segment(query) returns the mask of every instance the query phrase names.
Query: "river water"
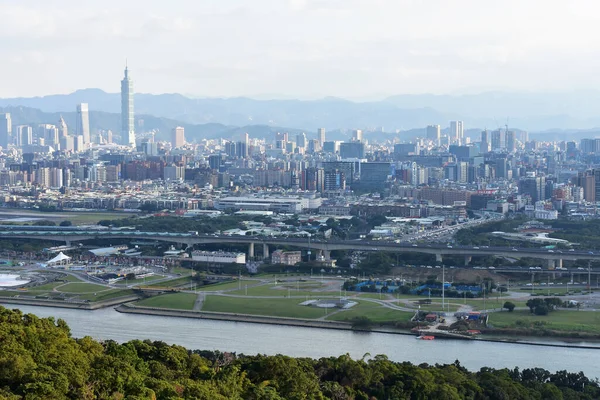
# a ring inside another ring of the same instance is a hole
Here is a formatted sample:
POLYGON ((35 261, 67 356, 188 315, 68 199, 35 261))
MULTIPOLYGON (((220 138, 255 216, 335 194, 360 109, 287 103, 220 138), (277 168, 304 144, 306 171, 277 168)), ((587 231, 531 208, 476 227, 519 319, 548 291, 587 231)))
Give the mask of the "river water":
MULTIPOLYGON (((583 371, 589 378, 600 378, 600 366, 597 362, 600 350, 577 348, 546 347, 518 344, 452 340, 440 340, 428 341, 416 340, 414 336, 373 333, 359 333, 348 331, 208 320, 173 317, 162 317, 120 313, 111 308, 93 311, 7 304, 0 304, 5 307, 21 309, 25 313, 32 313, 40 317, 62 318, 70 325, 73 337, 90 336, 98 340, 111 339, 121 342, 137 339, 159 340, 191 349, 216 350, 250 354, 284 355, 316 358, 349 354, 354 358, 361 358, 366 353, 373 355, 384 354, 394 361, 409 361, 413 363, 445 364, 459 360, 462 365, 474 371, 486 366, 496 368, 522 368, 540 367, 550 371, 565 370, 572 372, 583 371)), ((578 343, 595 347, 598 343, 578 343)))

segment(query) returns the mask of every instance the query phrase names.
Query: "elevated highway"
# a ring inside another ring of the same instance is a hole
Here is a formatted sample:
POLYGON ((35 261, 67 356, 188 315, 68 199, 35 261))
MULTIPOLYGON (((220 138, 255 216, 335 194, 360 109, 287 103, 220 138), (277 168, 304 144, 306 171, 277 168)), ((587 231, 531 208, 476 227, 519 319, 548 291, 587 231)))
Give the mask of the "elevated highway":
POLYGON ((317 239, 252 236, 198 235, 191 233, 151 232, 124 230, 80 230, 76 229, 55 231, 47 230, 42 231, 13 229, 15 230, 0 230, 0 239, 20 239, 61 241, 69 245, 76 242, 105 239, 150 240, 166 242, 188 246, 219 243, 226 244, 247 244, 249 257, 255 257, 255 246, 262 246, 262 257, 269 257, 269 246, 283 246, 301 248, 321 252, 325 259, 329 259, 330 252, 334 250, 367 251, 379 251, 403 253, 418 253, 435 255, 437 261, 441 262, 443 256, 464 256, 466 265, 473 256, 497 256, 511 258, 522 258, 527 257, 546 260, 550 267, 562 267, 562 260, 585 260, 600 261, 600 251, 558 250, 551 250, 535 248, 500 247, 448 246, 436 244, 418 244, 360 240, 321 240, 317 239))

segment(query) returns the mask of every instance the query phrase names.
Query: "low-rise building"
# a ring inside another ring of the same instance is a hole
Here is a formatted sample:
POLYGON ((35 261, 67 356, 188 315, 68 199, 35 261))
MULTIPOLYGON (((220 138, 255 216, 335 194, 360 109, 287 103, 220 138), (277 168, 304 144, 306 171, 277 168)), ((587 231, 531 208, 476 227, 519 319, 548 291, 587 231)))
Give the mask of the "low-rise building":
POLYGON ((193 251, 192 254, 192 260, 195 261, 201 262, 220 263, 227 264, 231 263, 244 264, 246 263, 246 256, 244 253, 240 253, 217 251, 193 251))
POLYGON ((295 265, 301 261, 301 251, 287 251, 277 250, 272 253, 272 263, 274 264, 295 265))

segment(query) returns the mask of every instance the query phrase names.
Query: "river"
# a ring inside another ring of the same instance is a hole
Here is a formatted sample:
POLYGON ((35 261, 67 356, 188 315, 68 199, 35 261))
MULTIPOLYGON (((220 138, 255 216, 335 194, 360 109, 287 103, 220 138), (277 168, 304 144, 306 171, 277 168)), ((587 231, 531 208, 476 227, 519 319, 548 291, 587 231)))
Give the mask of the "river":
MULTIPOLYGON (((32 313, 40 317, 62 318, 70 325, 73 337, 90 336, 98 340, 111 339, 121 342, 137 339, 159 340, 191 349, 216 350, 250 354, 284 355, 316 358, 349 354, 354 358, 361 358, 366 353, 373 355, 384 354, 394 361, 409 361, 413 363, 446 364, 459 360, 463 366, 474 371, 486 366, 496 368, 522 368, 540 367, 550 371, 565 370, 572 372, 582 371, 590 378, 600 378, 600 367, 597 362, 600 350, 576 348, 546 347, 518 344, 452 340, 421 341, 412 336, 375 333, 359 333, 348 331, 195 319, 172 317, 161 317, 120 313, 111 308, 92 311, 8 304, 0 304, 5 307, 21 309, 25 313, 32 313)), ((585 345, 594 346, 598 343, 579 343, 585 345)))

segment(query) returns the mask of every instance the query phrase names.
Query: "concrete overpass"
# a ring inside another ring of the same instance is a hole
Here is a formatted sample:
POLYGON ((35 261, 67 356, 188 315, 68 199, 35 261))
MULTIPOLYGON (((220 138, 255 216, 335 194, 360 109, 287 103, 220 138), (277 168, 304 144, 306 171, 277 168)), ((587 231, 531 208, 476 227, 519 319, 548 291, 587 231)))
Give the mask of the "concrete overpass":
POLYGON ((436 244, 418 244, 360 240, 326 240, 302 238, 292 238, 257 236, 198 235, 191 233, 150 232, 127 230, 48 230, 38 231, 27 229, 22 231, 17 229, 0 231, 0 239, 20 239, 62 241, 69 245, 74 242, 104 239, 153 240, 189 246, 200 244, 248 244, 248 257, 255 257, 255 245, 262 246, 262 257, 267 258, 270 254, 270 246, 286 246, 319 251, 325 259, 329 259, 331 250, 365 251, 383 251, 387 252, 432 254, 436 257, 436 261, 441 262, 444 256, 463 256, 467 265, 473 256, 497 256, 511 258, 522 258, 527 257, 546 260, 549 267, 562 267, 562 260, 585 260, 600 261, 600 251, 551 250, 535 248, 456 246, 447 246, 436 244))

